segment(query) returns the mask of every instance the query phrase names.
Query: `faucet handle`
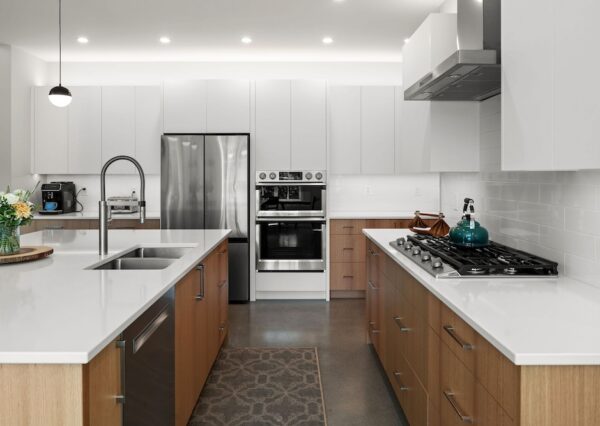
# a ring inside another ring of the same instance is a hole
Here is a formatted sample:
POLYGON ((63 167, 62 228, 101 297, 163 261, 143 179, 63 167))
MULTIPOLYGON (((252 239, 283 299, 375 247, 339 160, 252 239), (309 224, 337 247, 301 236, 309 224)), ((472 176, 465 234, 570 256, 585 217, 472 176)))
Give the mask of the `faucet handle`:
POLYGON ((146 215, 146 205, 145 200, 140 200, 138 203, 138 204, 140 208, 140 223, 143 224, 145 223, 146 215))

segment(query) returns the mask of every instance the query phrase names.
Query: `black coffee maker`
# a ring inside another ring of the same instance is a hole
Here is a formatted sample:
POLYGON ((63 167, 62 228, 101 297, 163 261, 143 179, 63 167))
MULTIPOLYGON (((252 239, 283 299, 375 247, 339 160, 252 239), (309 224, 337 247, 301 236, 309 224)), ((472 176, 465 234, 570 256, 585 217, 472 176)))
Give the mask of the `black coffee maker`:
POLYGON ((70 213, 76 211, 76 190, 73 182, 52 182, 50 183, 42 184, 41 190, 42 192, 42 210, 38 213, 42 214, 51 215, 70 213))

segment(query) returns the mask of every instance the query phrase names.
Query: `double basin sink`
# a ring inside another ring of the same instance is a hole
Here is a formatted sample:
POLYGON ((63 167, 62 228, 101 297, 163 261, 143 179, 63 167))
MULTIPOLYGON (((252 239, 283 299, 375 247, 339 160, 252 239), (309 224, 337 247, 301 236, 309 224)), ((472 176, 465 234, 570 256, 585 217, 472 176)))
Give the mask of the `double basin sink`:
POLYGON ((99 270, 158 270, 165 269, 188 252, 192 248, 188 247, 140 247, 129 251, 115 258, 102 263, 90 269, 99 270))

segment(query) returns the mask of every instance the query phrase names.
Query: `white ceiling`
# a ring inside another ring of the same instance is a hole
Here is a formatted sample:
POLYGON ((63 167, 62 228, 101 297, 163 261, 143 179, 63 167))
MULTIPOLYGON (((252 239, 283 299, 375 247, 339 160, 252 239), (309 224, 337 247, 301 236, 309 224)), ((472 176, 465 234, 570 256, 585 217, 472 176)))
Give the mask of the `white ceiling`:
MULTIPOLYGON (((146 0, 63 0, 63 60, 68 61, 246 61, 399 61, 404 38, 408 37, 429 13, 439 8, 441 0, 146 0), (168 35, 173 41, 168 45, 159 44, 158 37, 168 35), (86 35, 90 41, 87 45, 77 44, 76 37, 86 35), (245 34, 253 39, 253 44, 245 45, 239 41, 245 34), (325 46, 320 40, 325 36, 331 36, 335 43, 325 46)), ((0 0, 0 42, 20 47, 45 60, 56 61, 58 53, 57 34, 58 20, 57 16, 58 0, 0 0)))

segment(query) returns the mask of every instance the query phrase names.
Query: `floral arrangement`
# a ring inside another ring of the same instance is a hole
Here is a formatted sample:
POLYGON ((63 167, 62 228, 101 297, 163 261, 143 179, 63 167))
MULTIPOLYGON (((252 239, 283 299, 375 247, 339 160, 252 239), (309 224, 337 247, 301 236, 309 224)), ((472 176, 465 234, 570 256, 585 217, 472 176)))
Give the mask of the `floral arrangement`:
POLYGON ((11 192, 9 187, 5 192, 0 192, 0 255, 8 255, 16 253, 20 250, 19 230, 20 226, 29 224, 33 218, 35 206, 29 199, 37 187, 37 184, 34 189, 29 191, 18 189, 11 192))

